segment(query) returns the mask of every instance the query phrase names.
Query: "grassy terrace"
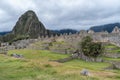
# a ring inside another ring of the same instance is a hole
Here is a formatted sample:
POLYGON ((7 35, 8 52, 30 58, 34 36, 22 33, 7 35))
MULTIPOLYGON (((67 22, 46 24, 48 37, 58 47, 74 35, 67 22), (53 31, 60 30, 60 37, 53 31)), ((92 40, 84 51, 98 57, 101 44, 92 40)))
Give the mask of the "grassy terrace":
MULTIPOLYGON (((112 44, 108 44, 104 47, 109 50, 104 50, 108 53, 112 53, 112 54, 116 53, 120 53, 120 47, 118 47, 112 44)), ((103 56, 104 60, 116 61, 120 61, 120 58, 112 58, 108 57, 104 57, 103 56)))
POLYGON ((120 80, 119 73, 120 75, 120 70, 110 70, 112 71, 103 70, 104 68, 109 66, 111 64, 107 63, 100 63, 90 62, 86 62, 82 60, 74 60, 69 62, 63 63, 58 63, 50 60, 54 60, 68 57, 69 55, 54 53, 49 51, 33 50, 29 50, 25 49, 23 50, 13 50, 8 52, 9 55, 13 53, 22 54, 25 56, 23 57, 25 58, 21 59, 14 58, 10 56, 0 55, 0 80, 120 80), (89 70, 91 73, 90 77, 88 77, 80 75, 80 71, 85 68, 89 70))
POLYGON ((120 58, 114 58, 104 57, 104 60, 115 61, 120 61, 120 58))
POLYGON ((112 50, 107 50, 107 52, 116 53, 120 53, 120 47, 118 47, 112 44, 109 44, 105 46, 106 49, 110 49, 112 50))

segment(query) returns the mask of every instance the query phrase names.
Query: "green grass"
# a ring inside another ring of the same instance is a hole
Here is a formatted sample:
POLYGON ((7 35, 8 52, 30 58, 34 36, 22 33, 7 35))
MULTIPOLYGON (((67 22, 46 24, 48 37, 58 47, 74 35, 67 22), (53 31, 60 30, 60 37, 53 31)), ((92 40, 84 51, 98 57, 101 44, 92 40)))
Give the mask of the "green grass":
POLYGON ((112 53, 120 53, 120 49, 116 49, 114 50, 109 50, 105 52, 112 53))
POLYGON ((115 45, 111 44, 107 44, 106 46, 105 44, 105 48, 119 48, 115 45))
POLYGON ((23 50, 12 50, 8 52, 9 55, 13 53, 19 54, 23 54, 24 58, 20 59, 14 58, 10 56, 0 55, 0 80, 118 80, 120 79, 119 74, 120 73, 119 70, 113 70, 111 71, 103 70, 104 68, 109 66, 111 64, 107 63, 102 63, 90 62, 86 62, 82 60, 77 60, 77 59, 64 63, 58 63, 50 60, 55 60, 65 58, 69 56, 70 55, 54 53, 49 51, 43 50, 31 50, 25 49, 23 50), (90 71, 91 75, 88 77, 80 75, 80 71, 83 69, 88 69, 90 71))
POLYGON ((111 44, 107 44, 106 43, 105 48, 114 48, 118 49, 119 47, 115 45, 111 44))
POLYGON ((113 61, 120 61, 120 58, 116 58, 105 57, 102 59, 106 60, 113 61))
POLYGON ((61 54, 53 52, 52 52, 45 50, 28 50, 30 49, 26 50, 27 49, 23 50, 15 50, 9 51, 9 55, 15 53, 19 54, 23 54, 26 59, 36 59, 47 58, 49 60, 55 59, 59 59, 64 58, 69 56, 70 55, 61 54), (54 55, 54 56, 53 57, 53 55, 54 55))
POLYGON ((110 50, 106 50, 106 52, 111 53, 120 53, 120 47, 117 46, 112 44, 107 44, 106 46, 105 44, 105 49, 112 49, 110 50))
POLYGON ((109 63, 105 63, 97 62, 88 62, 81 60, 76 60, 78 59, 71 61, 70 62, 66 62, 65 65, 69 67, 71 66, 73 68, 79 69, 84 68, 92 70, 103 70, 103 68, 106 68, 104 67, 109 66, 109 63), (73 63, 74 63, 74 64, 73 65, 73 63))

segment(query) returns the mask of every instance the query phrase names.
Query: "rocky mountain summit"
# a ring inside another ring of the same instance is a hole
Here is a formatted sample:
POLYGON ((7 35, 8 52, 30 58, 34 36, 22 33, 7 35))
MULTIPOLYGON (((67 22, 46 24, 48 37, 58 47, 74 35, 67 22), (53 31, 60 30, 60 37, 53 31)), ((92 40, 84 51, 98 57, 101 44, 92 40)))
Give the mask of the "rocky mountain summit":
POLYGON ((26 12, 20 17, 12 31, 13 34, 18 35, 27 35, 32 38, 36 38, 40 36, 44 36, 49 35, 49 37, 52 33, 52 32, 46 29, 42 23, 43 22, 40 22, 37 16, 34 11, 29 10, 29 11, 26 12))
POLYGON ((22 15, 21 16, 18 20, 13 29, 11 32, 3 36, 0 36, 0 41, 5 42, 11 42, 12 41, 13 42, 14 41, 23 39, 28 38, 36 38, 44 36, 44 37, 47 36, 55 35, 55 32, 49 31, 51 30, 46 29, 42 22, 40 21, 39 20, 37 16, 34 11, 30 10, 26 12, 22 15))

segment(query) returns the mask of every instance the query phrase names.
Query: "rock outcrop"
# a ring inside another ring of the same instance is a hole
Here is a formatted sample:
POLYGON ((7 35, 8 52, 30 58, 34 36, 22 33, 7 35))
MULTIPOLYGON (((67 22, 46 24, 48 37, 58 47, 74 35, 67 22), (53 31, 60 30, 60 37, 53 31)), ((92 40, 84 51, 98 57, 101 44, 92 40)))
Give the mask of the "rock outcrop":
POLYGON ((0 41, 3 42, 14 42, 15 41, 24 39, 29 38, 35 38, 48 36, 49 37, 55 35, 56 35, 56 33, 46 29, 44 25, 43 26, 42 22, 40 22, 37 16, 34 11, 30 10, 26 12, 18 19, 18 20, 12 31, 7 34, 3 36, 0 36, 0 41))
POLYGON ((12 31, 12 34, 19 35, 26 35, 32 38, 36 38, 40 36, 46 36, 46 35, 50 36, 52 33, 52 32, 46 29, 42 23, 43 22, 40 22, 36 14, 34 13, 36 12, 34 12, 30 10, 26 12, 20 17, 12 31))

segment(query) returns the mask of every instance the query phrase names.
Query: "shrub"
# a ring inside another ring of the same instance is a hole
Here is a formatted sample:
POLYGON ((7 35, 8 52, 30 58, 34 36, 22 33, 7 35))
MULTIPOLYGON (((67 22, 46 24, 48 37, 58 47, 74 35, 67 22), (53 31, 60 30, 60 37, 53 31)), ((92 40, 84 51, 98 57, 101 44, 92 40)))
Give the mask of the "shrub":
POLYGON ((85 55, 89 57, 97 57, 103 53, 104 49, 104 48, 101 42, 93 42, 92 38, 89 36, 87 36, 83 38, 80 45, 81 46, 81 50, 84 54, 85 55))

